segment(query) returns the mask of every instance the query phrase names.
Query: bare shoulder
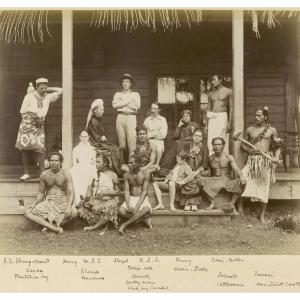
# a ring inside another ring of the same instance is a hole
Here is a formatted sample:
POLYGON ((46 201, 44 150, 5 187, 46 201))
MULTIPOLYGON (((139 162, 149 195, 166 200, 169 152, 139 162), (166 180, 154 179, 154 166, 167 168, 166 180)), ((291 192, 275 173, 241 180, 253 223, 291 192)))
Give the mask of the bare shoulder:
POLYGON ((65 169, 62 169, 62 173, 65 177, 70 178, 71 178, 71 175, 69 171, 65 169))
POLYGON ((145 179, 150 181, 150 173, 146 170, 141 169, 140 171, 140 175, 141 173, 142 175, 145 179))
POLYGON ((228 94, 228 95, 232 94, 232 89, 230 88, 228 88, 224 86, 223 87, 224 92, 228 94))
POLYGON ((129 176, 130 176, 129 172, 125 172, 123 176, 124 180, 128 180, 129 176))
POLYGON ((277 129, 274 127, 270 126, 269 129, 272 134, 276 133, 277 135, 277 129))
POLYGON ((246 128, 245 133, 245 134, 249 134, 252 130, 253 132, 253 128, 255 127, 252 126, 250 126, 246 128))
POLYGON ((235 159, 233 155, 229 154, 227 154, 227 158, 231 161, 235 161, 235 159))
POLYGON ((50 170, 45 170, 41 173, 40 178, 40 180, 44 180, 47 179, 50 174, 50 170))
POLYGON ((209 161, 213 160, 215 158, 215 154, 213 154, 208 157, 209 161))

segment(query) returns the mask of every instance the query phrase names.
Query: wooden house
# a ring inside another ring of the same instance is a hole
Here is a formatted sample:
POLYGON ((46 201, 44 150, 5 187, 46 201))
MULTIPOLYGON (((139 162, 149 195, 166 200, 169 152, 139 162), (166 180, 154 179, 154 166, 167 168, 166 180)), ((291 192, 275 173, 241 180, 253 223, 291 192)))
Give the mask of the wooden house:
MULTIPOLYGON (((75 11, 66 10, 60 11, 35 12, 32 16, 32 22, 27 24, 24 12, 15 13, 1 12, 0 17, 0 147, 0 165, 3 170, 20 170, 20 154, 14 146, 20 119, 19 110, 29 82, 34 82, 37 77, 47 77, 51 86, 63 86, 63 100, 51 105, 46 122, 47 148, 50 152, 54 136, 58 133, 62 133, 62 145, 65 158, 65 166, 70 166, 72 148, 78 141, 79 130, 84 127, 91 102, 98 97, 104 100, 105 111, 103 119, 107 137, 112 143, 118 143, 115 126, 116 112, 112 107, 113 94, 120 89, 119 78, 124 73, 131 73, 136 82, 134 87, 141 95, 142 106, 138 114, 138 123, 143 122, 151 103, 158 100, 159 82, 162 78, 187 81, 189 91, 194 98, 186 106, 177 102, 163 105, 162 115, 167 118, 170 132, 177 126, 179 114, 184 106, 193 109, 193 119, 201 124, 204 122, 202 109, 201 80, 205 82, 215 73, 222 73, 233 80, 226 83, 232 86, 234 95, 234 127, 241 130, 253 122, 255 109, 257 105, 269 106, 272 125, 277 128, 281 137, 288 135, 294 147, 299 137, 299 117, 300 25, 298 12, 228 11, 173 10, 139 11, 75 11), (254 15, 263 22, 256 24, 254 15), (274 26, 278 18, 280 25, 274 26), (23 22, 18 22, 18 15, 23 22)), ((283 172, 278 175, 278 183, 272 188, 270 199, 300 199, 300 186, 298 153, 294 150, 290 162, 293 172, 283 172)), ((237 143, 231 143, 232 150, 240 166, 244 163, 237 143)))

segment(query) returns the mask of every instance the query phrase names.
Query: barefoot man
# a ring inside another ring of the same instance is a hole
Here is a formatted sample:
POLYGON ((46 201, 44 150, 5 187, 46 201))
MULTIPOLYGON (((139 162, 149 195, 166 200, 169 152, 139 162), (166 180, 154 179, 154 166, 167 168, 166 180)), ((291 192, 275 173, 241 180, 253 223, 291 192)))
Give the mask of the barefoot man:
POLYGON ((223 86, 221 76, 217 74, 212 76, 212 82, 213 90, 209 93, 208 98, 207 121, 205 130, 207 133, 207 144, 209 151, 209 155, 213 155, 212 139, 216 137, 221 137, 225 140, 226 144, 226 150, 228 153, 229 145, 229 137, 228 133, 232 130, 233 112, 233 105, 232 90, 223 86))
MULTIPOLYGON (((247 184, 241 197, 250 197, 252 202, 260 202, 260 213, 259 218, 262 223, 266 225, 265 212, 268 201, 270 182, 275 182, 275 169, 279 161, 281 141, 281 139, 277 138, 277 130, 269 125, 269 110, 267 106, 263 108, 257 108, 255 114, 255 125, 247 128, 245 134, 245 138, 256 147, 252 148, 245 144, 241 144, 241 149, 248 153, 248 157, 247 162, 242 172, 247 176, 247 184), (271 159, 266 158, 262 153, 262 151, 270 155, 271 159), (274 154, 271 150, 272 147, 274 150, 274 154)), ((242 199, 240 202, 240 208, 242 212, 242 199)))
POLYGON ((63 232, 62 223, 65 223, 77 215, 72 208, 72 203, 74 199, 74 194, 73 185, 70 173, 66 170, 62 169, 61 165, 63 161, 63 156, 58 152, 49 153, 48 159, 50 164, 50 169, 46 170, 41 174, 39 190, 35 203, 25 210, 25 217, 34 222, 43 226, 42 232, 46 232, 49 229, 60 234, 63 232))
POLYGON ((124 173, 124 187, 125 201, 120 208, 119 211, 120 216, 128 220, 119 227, 119 232, 123 235, 126 228, 131 224, 138 221, 143 220, 149 228, 152 228, 150 217, 149 217, 152 210, 150 204, 148 200, 148 188, 150 181, 150 174, 146 171, 142 170, 140 166, 141 164, 140 157, 135 154, 129 157, 128 168, 129 166, 129 172, 124 173))
POLYGON ((200 177, 198 182, 201 186, 203 191, 208 197, 210 204, 206 209, 209 210, 213 209, 215 206, 215 198, 221 189, 224 189, 228 192, 232 194, 230 203, 232 206, 232 210, 236 213, 234 205, 240 196, 242 191, 241 189, 241 185, 246 183, 245 178, 242 172, 238 167, 233 156, 224 151, 225 145, 225 139, 217 137, 212 140, 212 143, 214 154, 209 157, 208 162, 211 173, 211 177, 200 177), (232 170, 238 178, 232 180, 231 176, 232 170))

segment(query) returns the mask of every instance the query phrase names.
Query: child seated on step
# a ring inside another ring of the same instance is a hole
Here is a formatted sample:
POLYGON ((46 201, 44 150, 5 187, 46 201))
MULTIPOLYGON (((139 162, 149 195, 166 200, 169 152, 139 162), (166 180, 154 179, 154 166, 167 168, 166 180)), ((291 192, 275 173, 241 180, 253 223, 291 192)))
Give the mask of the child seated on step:
MULTIPOLYGON (((162 201, 162 192, 169 192, 170 200, 170 210, 176 210, 174 205, 176 193, 176 191, 180 191, 181 187, 186 184, 192 181, 194 177, 194 173, 191 168, 188 164, 189 154, 186 150, 181 150, 176 157, 176 164, 174 168, 168 173, 164 182, 153 182, 153 187, 156 197, 158 201, 158 205, 152 210, 164 209, 164 205, 162 201)), ((197 211, 197 206, 192 208, 197 211)))

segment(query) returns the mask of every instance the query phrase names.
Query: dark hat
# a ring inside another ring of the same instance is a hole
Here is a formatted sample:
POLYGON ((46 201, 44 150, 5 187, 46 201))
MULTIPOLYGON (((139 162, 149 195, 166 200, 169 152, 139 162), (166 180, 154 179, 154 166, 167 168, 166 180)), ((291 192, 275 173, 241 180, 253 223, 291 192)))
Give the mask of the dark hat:
POLYGON ((135 83, 133 78, 131 74, 126 73, 124 74, 123 74, 120 80, 120 84, 122 84, 122 81, 125 79, 129 79, 131 82, 133 86, 135 83))

